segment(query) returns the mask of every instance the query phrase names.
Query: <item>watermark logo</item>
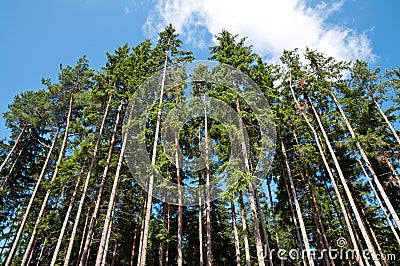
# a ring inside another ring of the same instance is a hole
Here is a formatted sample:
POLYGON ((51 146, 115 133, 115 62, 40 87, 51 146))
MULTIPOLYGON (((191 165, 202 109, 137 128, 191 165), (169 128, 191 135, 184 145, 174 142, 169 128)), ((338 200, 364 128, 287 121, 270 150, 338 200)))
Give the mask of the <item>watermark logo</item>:
MULTIPOLYGON (((209 91, 221 86, 228 89, 238 98, 244 100, 257 122, 258 136, 257 159, 253 169, 252 184, 255 189, 261 182, 260 177, 268 173, 275 153, 275 125, 272 114, 267 101, 263 93, 253 80, 241 71, 230 66, 211 61, 195 61, 185 65, 168 67, 165 72, 161 70, 145 81, 137 90, 130 101, 124 119, 124 138, 126 142, 125 159, 132 175, 141 187, 149 193, 149 180, 153 180, 152 189, 152 196, 162 201, 177 205, 180 201, 183 206, 193 206, 199 204, 199 199, 204 202, 206 189, 204 184, 185 184, 178 189, 178 185, 169 178, 163 175, 159 168, 151 162, 152 146, 148 140, 155 137, 154 126, 149 131, 149 121, 157 108, 161 94, 161 88, 165 89, 163 99, 166 103, 175 97, 178 92, 177 88, 184 88, 178 101, 174 102, 163 112, 159 135, 159 144, 163 148, 156 151, 168 159, 170 165, 177 166, 184 171, 198 171, 206 168, 204 144, 204 138, 199 144, 200 155, 190 158, 184 155, 180 147, 179 137, 180 131, 186 123, 192 120, 204 117, 206 112, 207 116, 222 125, 228 132, 230 143, 229 161, 224 171, 213 176, 210 185, 210 200, 214 200, 222 196, 225 191, 239 182, 242 176, 234 173, 240 172, 246 172, 244 145, 249 152, 251 147, 247 132, 241 125, 241 118, 232 104, 210 96, 209 91), (198 93, 199 83, 205 91, 198 93)), ((211 140, 209 147, 211 160, 216 152, 211 140)), ((196 138, 194 133, 191 137, 196 138)))
POLYGON ((268 249, 267 245, 264 246, 263 255, 265 260, 271 260, 274 258, 285 261, 288 260, 296 261, 303 260, 308 260, 308 258, 312 258, 314 260, 322 260, 325 258, 336 260, 336 259, 345 260, 355 261, 361 258, 366 261, 370 260, 375 261, 396 261, 396 254, 376 254, 374 257, 368 249, 361 250, 361 251, 353 249, 348 248, 348 241, 342 237, 336 240, 337 248, 328 247, 328 249, 316 250, 313 249, 308 252, 307 250, 289 249, 291 250, 283 249, 278 250, 274 249, 268 249))

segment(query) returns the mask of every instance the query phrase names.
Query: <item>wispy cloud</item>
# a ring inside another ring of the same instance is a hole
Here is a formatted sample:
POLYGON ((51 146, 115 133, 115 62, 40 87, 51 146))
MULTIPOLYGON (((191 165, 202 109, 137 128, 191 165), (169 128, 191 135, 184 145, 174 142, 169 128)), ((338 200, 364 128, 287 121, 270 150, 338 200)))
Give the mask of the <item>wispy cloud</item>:
POLYGON ((296 48, 303 49, 307 46, 343 60, 351 60, 357 58, 368 60, 373 60, 372 44, 366 33, 357 31, 342 25, 329 23, 329 17, 343 8, 344 0, 332 0, 328 2, 321 2, 314 6, 307 5, 307 0, 283 0, 279 1, 273 0, 205 0, 201 1, 195 0, 157 0, 144 26, 145 33, 150 36, 159 31, 169 23, 173 24, 187 42, 203 47, 212 44, 212 36, 225 29, 235 34, 248 37, 248 42, 254 46, 255 50, 267 57, 277 59, 282 53, 283 49, 291 49, 296 48))

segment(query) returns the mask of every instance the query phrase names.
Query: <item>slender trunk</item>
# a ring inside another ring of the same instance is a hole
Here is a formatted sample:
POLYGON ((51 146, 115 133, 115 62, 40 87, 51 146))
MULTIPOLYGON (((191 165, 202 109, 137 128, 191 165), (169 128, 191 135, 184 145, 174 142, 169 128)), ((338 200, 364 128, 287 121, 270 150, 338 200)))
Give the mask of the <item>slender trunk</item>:
POLYGON ((69 219, 70 214, 72 210, 79 187, 82 177, 83 171, 85 167, 86 166, 83 166, 80 173, 79 172, 78 178, 76 182, 72 197, 63 222, 63 225, 60 232, 57 242, 55 250, 54 249, 52 260, 50 265, 53 266, 55 265, 57 258, 62 242, 69 219))
MULTIPOLYGON (((69 109, 67 115, 66 123, 63 140, 62 143, 58 158, 51 180, 51 185, 52 185, 58 174, 60 164, 64 155, 66 145, 68 137, 68 134, 73 104, 73 97, 72 93, 71 93, 69 105, 69 109)), ((47 202, 50 196, 51 190, 51 188, 47 190, 47 191, 44 199, 37 219, 28 245, 25 252, 21 265, 22 266, 24 266, 28 264, 28 260, 31 252, 32 252, 32 248, 34 240, 36 237, 37 231, 37 227, 39 223, 42 216, 44 216, 46 207, 47 206, 47 202)))
MULTIPOLYGON (((147 250, 149 230, 150 216, 151 218, 152 201, 154 181, 154 174, 152 168, 149 176, 147 196, 145 217, 144 220, 143 236, 141 240, 141 249, 139 254, 139 258, 138 265, 141 266, 145 266, 146 262, 147 254, 147 250)), ((156 126, 153 144, 152 158, 151 163, 151 167, 155 167, 156 163, 157 148, 160 128, 162 107, 164 93, 164 89, 166 76, 166 71, 168 59, 168 51, 166 51, 165 54, 164 68, 163 72, 161 88, 160 92, 159 107, 157 114, 156 126)))
POLYGON ((373 101, 377 107, 379 111, 383 118, 384 118, 385 122, 388 126, 392 132, 398 144, 400 145, 400 138, 397 133, 396 131, 390 122, 385 114, 376 100, 373 96, 371 96, 373 101))
MULTIPOLYGON (((329 150, 333 160, 336 168, 343 187, 349 200, 350 204, 355 215, 357 221, 363 234, 365 235, 368 248, 372 247, 371 242, 366 234, 366 231, 352 196, 338 162, 335 154, 330 143, 326 133, 318 116, 316 116, 321 130, 323 134, 326 144, 329 150)), ((342 199, 341 198, 340 193, 337 187, 336 182, 333 176, 332 170, 330 168, 320 143, 318 135, 304 112, 301 113, 306 122, 308 126, 313 132, 315 141, 316 141, 319 151, 329 175, 331 179, 333 185, 345 218, 349 233, 350 233, 353 245, 357 247, 357 244, 354 232, 351 226, 350 220, 346 210, 342 199)), ((291 72, 290 74, 290 88, 293 98, 297 105, 300 105, 295 95, 291 82, 291 72)), ((356 253, 358 261, 360 265, 364 265, 360 253, 360 249, 356 248, 356 253)), ((367 259, 365 262, 367 266, 369 265, 367 259)), ((362 249, 362 245, 358 248, 362 249)))
MULTIPOLYGON (((199 266, 203 266, 204 262, 203 247, 203 224, 202 220, 203 212, 203 207, 202 196, 203 196, 201 188, 202 182, 202 176, 200 171, 198 184, 199 192, 199 207, 198 211, 199 235, 199 266)), ((198 144, 200 147, 201 138, 200 133, 200 129, 198 133, 198 138, 199 142, 198 144)))
POLYGON ((235 245, 236 259, 236 265, 239 266, 241 265, 240 250, 240 244, 238 231, 236 221, 236 214, 235 207, 233 202, 231 202, 231 214, 232 224, 234 232, 235 245))
MULTIPOLYGON (((329 249, 330 245, 329 245, 324 227, 322 220, 317 202, 313 188, 312 184, 311 183, 310 178, 305 178, 303 174, 302 175, 301 173, 303 182, 307 180, 308 187, 310 192, 315 212, 316 212, 318 219, 317 218, 315 225, 316 223, 317 232, 321 234, 323 245, 326 249, 329 249)), ((327 265, 329 265, 328 261, 327 263, 328 257, 329 257, 330 266, 331 265, 335 265, 335 263, 331 256, 329 256, 324 255, 324 259, 326 260, 327 265)), ((293 134, 297 145, 299 145, 299 143, 296 132, 294 131, 293 130, 293 134)), ((301 151, 298 152, 301 158, 303 158, 303 155, 301 151)), ((306 174, 307 176, 307 171, 306 174)), ((315 220, 315 215, 314 218, 315 220)))
MULTIPOLYGON (((163 266, 164 256, 164 243, 162 240, 160 243, 158 254, 159 262, 159 266, 163 266)), ((165 225, 166 215, 166 206, 165 199, 165 195, 164 193, 162 208, 162 227, 163 229, 165 225)))
POLYGON ((116 256, 118 245, 118 240, 116 240, 114 246, 114 248, 112 256, 112 261, 111 266, 114 266, 115 265, 116 257, 118 256, 116 256))
POLYGON ((113 133, 110 143, 108 155, 102 176, 98 194, 91 220, 89 227, 88 232, 83 251, 80 261, 80 266, 85 266, 89 255, 89 251, 91 246, 91 243, 98 217, 98 213, 99 213, 102 196, 103 196, 106 179, 109 168, 111 162, 113 149, 116 141, 116 136, 120 118, 121 111, 123 103, 121 102, 118 108, 118 112, 114 126, 113 133))
POLYGON ((384 155, 384 159, 388 166, 391 171, 392 175, 392 176, 396 181, 397 182, 399 187, 400 187, 400 179, 395 169, 389 159, 385 156, 384 155))
POLYGON ((311 251, 307 234, 305 227, 304 221, 302 215, 300 205, 297 199, 296 192, 294 184, 292 177, 290 168, 285 148, 283 143, 282 141, 281 146, 282 151, 284 158, 286 167, 289 181, 291 190, 293 195, 293 199, 295 204, 295 207, 302 235, 303 242, 305 249, 307 253, 307 257, 309 265, 314 266, 314 261, 311 255, 311 251))
MULTIPOLYGON (((381 195, 391 215, 397 226, 397 228, 400 228, 400 220, 391 203, 378 178, 378 177, 372 167, 372 165, 369 160, 366 154, 359 141, 356 141, 356 145, 364 161, 374 180, 379 192, 381 195)), ((339 103, 335 95, 332 92, 332 97, 334 100, 343 118, 352 137, 352 138, 356 139, 355 133, 351 125, 339 103)), ((315 113, 317 112, 316 111, 309 96, 307 96, 308 99, 314 112, 315 113)))
MULTIPOLYGON (((97 140, 93 150, 92 159, 86 177, 85 183, 80 200, 76 216, 67 251, 64 263, 64 266, 68 266, 70 260, 74 242, 76 233, 79 225, 79 222, 83 207, 88 187, 89 187, 90 179, 96 160, 97 152, 98 154, 98 149, 101 139, 103 132, 104 127, 109 110, 111 99, 112 101, 112 95, 110 95, 107 103, 100 128, 98 134, 97 140)), ((85 228, 86 231, 86 225, 85 228)))
MULTIPOLYGON (((250 181, 247 185, 248 191, 248 195, 250 203, 250 207, 254 233, 256 242, 256 246, 257 256, 259 266, 265 266, 264 259, 264 254, 259 227, 260 223, 257 213, 257 209, 254 197, 254 190, 253 185, 250 181)), ((243 156, 247 174, 251 174, 249 158, 249 152, 246 145, 244 138, 241 144, 242 146, 243 156)), ((242 134, 245 129, 241 119, 239 119, 239 126, 242 134)), ((236 104, 237 112, 240 117, 240 110, 239 99, 236 99, 236 104)))
MULTIPOLYGON (((371 187, 376 199, 377 200, 380 207, 392 231, 395 236, 396 239, 400 246, 400 239, 398 234, 391 221, 389 216, 388 215, 378 194, 374 186, 363 165, 362 162, 358 161, 359 165, 360 165, 365 176, 370 186, 371 187)), ((372 228, 371 229, 372 231, 372 228)))
POLYGON ((177 247, 177 254, 178 252, 177 262, 178 266, 182 266, 183 261, 182 246, 182 237, 183 227, 182 214, 183 210, 182 203, 182 193, 181 182, 180 169, 178 153, 179 146, 177 133, 175 133, 175 144, 176 148, 175 157, 176 172, 178 195, 178 226, 177 247))
POLYGON ((8 161, 10 157, 16 148, 19 142, 21 137, 25 131, 27 127, 27 125, 24 125, 24 126, 21 130, 13 146, 7 155, 5 159, 1 165, 0 168, 0 174, 8 161))
POLYGON ((8 256, 5 266, 9 266, 11 263, 13 258, 24 228, 26 223, 26 221, 35 198, 40 185, 43 178, 55 144, 57 138, 59 133, 59 130, 57 130, 54 137, 50 148, 40 174, 30 198, 27 208, 23 216, 16 236, 13 242, 13 244, 8 256))
MULTIPOLYGON (((115 206, 116 203, 115 200, 112 209, 111 217, 111 221, 108 226, 107 232, 107 236, 105 242, 104 252, 103 253, 101 265, 106 265, 107 254, 108 252, 108 247, 110 239, 111 233, 112 224, 112 220, 114 216, 115 206)), ((114 242, 117 243, 117 240, 114 242)))
POLYGON ((265 220, 264 216, 259 199, 257 188, 254 192, 254 194, 256 202, 257 211, 259 215, 258 216, 260 220, 260 224, 262 235, 262 239, 264 239, 264 241, 263 243, 266 248, 266 250, 265 248, 266 254, 264 254, 265 260, 268 262, 265 264, 272 266, 273 266, 273 262, 272 257, 270 250, 270 248, 267 231, 266 232, 265 224, 264 224, 266 220, 265 220))
POLYGON ((207 262, 207 266, 212 266, 213 264, 212 246, 211 225, 211 211, 210 188, 210 174, 209 159, 208 126, 208 121, 207 108, 206 97, 204 93, 204 103, 203 101, 204 109, 204 123, 205 145, 206 168, 206 197, 205 201, 206 205, 206 234, 207 238, 206 243, 207 250, 206 251, 207 262))
POLYGON ((38 265, 36 266, 40 265, 40 262, 44 252, 45 247, 47 243, 48 238, 46 237, 42 246, 42 248, 40 252, 39 257, 38 257, 36 265, 38 265))
MULTIPOLYGON (((140 235, 138 255, 137 264, 138 266, 141 259, 141 253, 143 245, 143 241, 144 227, 144 222, 146 214, 147 198, 144 197, 144 194, 143 196, 144 202, 143 207, 142 220, 141 224, 140 235)), ((146 187, 148 187, 148 183, 146 181, 146 187)))
MULTIPOLYGON (((275 210, 272 198, 270 183, 271 178, 270 180, 267 180, 268 197, 269 197, 271 209, 272 210, 273 224, 274 227, 277 244, 277 247, 279 251, 281 248, 280 238, 279 235, 276 218, 275 214, 275 210)), ((284 260, 282 259, 280 259, 281 263, 281 266, 284 266, 284 260)))
POLYGON ((246 214, 243 202, 243 199, 242 192, 239 192, 239 205, 241 216, 242 228, 243 238, 245 247, 245 252, 246 266, 250 266, 251 265, 250 250, 248 235, 247 223, 246 218, 246 214))
MULTIPOLYGON (((169 237, 170 231, 170 204, 168 204, 167 221, 167 234, 169 237)), ((169 240, 167 243, 165 255, 165 266, 168 266, 169 262, 169 240)))
POLYGON ((130 266, 133 266, 134 264, 135 251, 136 247, 137 237, 137 231, 138 231, 137 229, 139 225, 139 224, 138 220, 135 224, 134 235, 132 247, 131 254, 130 262, 130 266))
MULTIPOLYGON (((344 189, 348 198, 354 214, 363 236, 364 236, 365 241, 368 248, 371 253, 373 259, 376 266, 381 266, 381 264, 376 258, 376 252, 369 237, 366 229, 361 218, 352 196, 349 188, 347 185, 346 181, 334 151, 328 137, 326 132, 317 112, 316 111, 311 101, 310 104, 321 131, 325 140, 326 144, 334 162, 337 171, 344 189)), ((295 99, 295 97, 293 91, 293 95, 295 99)))
MULTIPOLYGON (((76 265, 78 266, 83 252, 83 248, 87 235, 86 237, 87 230, 87 226, 89 221, 90 207, 89 207, 86 214, 86 217, 84 225, 84 229, 82 233, 81 244, 80 242, 79 250, 76 262, 76 265)), ((64 266, 69 266, 67 265, 69 264, 65 265, 65 263, 64 262, 64 266)))
POLYGON ((105 247, 106 238, 108 229, 112 220, 111 214, 112 214, 114 208, 113 208, 116 198, 117 194, 117 190, 120 176, 121 169, 122 167, 127 140, 127 135, 125 134, 122 144, 116 171, 113 186, 112 188, 106 216, 99 248, 99 249, 96 260, 96 266, 101 265, 102 258, 105 247))
POLYGON ((16 159, 14 161, 9 171, 1 185, 1 189, 4 189, 6 185, 8 182, 9 178, 13 172, 15 167, 16 166, 21 155, 24 149, 22 147, 19 152, 16 159))

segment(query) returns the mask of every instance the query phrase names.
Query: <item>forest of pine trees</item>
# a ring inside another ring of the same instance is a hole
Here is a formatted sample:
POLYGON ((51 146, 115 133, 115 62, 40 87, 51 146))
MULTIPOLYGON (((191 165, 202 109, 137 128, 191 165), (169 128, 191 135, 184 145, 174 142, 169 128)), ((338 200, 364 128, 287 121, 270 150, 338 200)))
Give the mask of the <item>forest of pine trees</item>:
MULTIPOLYGON (((192 95, 204 100, 204 114, 184 124, 175 138, 185 156, 192 158, 202 156, 206 167, 197 171, 186 170, 180 167, 177 153, 173 155, 174 163, 165 155, 160 134, 166 113, 185 99, 186 86, 167 86, 165 81, 168 68, 184 65, 195 60, 192 52, 182 50, 182 40, 170 24, 160 33, 155 43, 146 40, 132 47, 124 45, 107 54, 107 61, 101 70, 92 70, 85 55, 73 66, 60 66, 58 80, 42 79, 43 89, 19 93, 3 115, 11 135, 0 143, 0 261, 2 265, 195 265, 304 265, 345 265, 374 266, 398 265, 392 254, 399 260, 400 235, 400 141, 398 127, 400 104, 400 69, 370 69, 365 61, 343 62, 311 49, 284 51, 278 64, 268 63, 246 43, 246 39, 224 31, 216 36, 216 45, 210 48, 209 59, 236 68, 253 80, 267 99, 276 132, 273 159, 269 171, 261 175, 256 174, 256 159, 260 152, 261 127, 254 112, 242 97, 227 87, 199 81, 198 77, 192 76, 192 95), (145 142, 151 168, 156 168, 168 180, 177 184, 178 205, 152 196, 155 188, 153 173, 148 174, 145 184, 138 184, 124 158, 128 143, 123 133, 132 97, 141 84, 156 73, 161 73, 159 98, 145 116, 145 142), (241 145, 245 168, 234 172, 240 179, 216 200, 209 198, 210 183, 218 178, 227 165, 232 144, 227 129, 207 112, 211 107, 205 97, 215 98, 232 107, 240 117, 239 129, 247 131, 249 145, 241 145), (190 183, 206 186, 205 197, 200 197, 198 205, 188 206, 182 203, 182 188, 190 183), (317 256, 325 249, 355 250, 353 259, 336 256, 317 256), (257 175, 262 184, 256 188, 250 180, 257 175), (289 250, 296 250, 305 256, 289 256, 289 250), (279 249, 287 251, 284 258, 277 255, 279 249), (362 256, 366 249, 369 256, 362 256)), ((194 73, 200 77, 210 75, 201 63, 194 73)))

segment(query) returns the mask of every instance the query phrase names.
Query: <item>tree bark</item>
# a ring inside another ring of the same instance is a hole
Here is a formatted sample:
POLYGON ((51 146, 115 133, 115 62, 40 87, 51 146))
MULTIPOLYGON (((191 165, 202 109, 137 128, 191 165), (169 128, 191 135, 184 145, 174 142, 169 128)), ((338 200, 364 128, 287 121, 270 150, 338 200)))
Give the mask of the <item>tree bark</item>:
POLYGON ((118 112, 114 126, 113 133, 110 143, 108 155, 102 176, 98 194, 91 220, 89 226, 88 233, 83 250, 80 261, 80 266, 85 266, 88 258, 92 239, 97 221, 102 197, 103 196, 106 178, 109 168, 111 162, 113 149, 115 144, 118 125, 119 125, 120 115, 123 103, 121 102, 118 108, 118 112))
POLYGON ((25 131, 27 127, 27 125, 24 125, 24 126, 21 130, 13 146, 7 155, 5 159, 1 165, 0 166, 0 174, 8 161, 10 157, 16 148, 19 142, 21 137, 25 131))
POLYGON ((239 266, 241 265, 240 250, 240 244, 238 231, 236 221, 236 214, 235 207, 233 202, 231 202, 231 214, 232 224, 234 232, 235 245, 236 259, 236 265, 239 266))
POLYGON ((239 206, 241 215, 242 229, 244 243, 245 253, 246 266, 251 266, 250 249, 248 235, 247 223, 246 218, 246 212, 244 207, 243 198, 242 192, 239 192, 239 206))
POLYGON ((387 124, 394 136, 398 144, 400 145, 400 138, 397 133, 393 126, 392 125, 383 111, 378 103, 375 98, 371 95, 371 97, 373 101, 377 107, 380 113, 384 119, 386 124, 387 124))
MULTIPOLYGON (((37 219, 27 247, 22 261, 21 266, 26 266, 29 262, 28 260, 32 251, 33 243, 36 238, 37 232, 37 227, 41 219, 44 215, 48 200, 51 192, 51 188, 47 190, 47 191, 44 199, 37 219)), ((66 124, 62 143, 58 158, 56 164, 51 180, 51 185, 52 185, 58 174, 60 164, 64 155, 66 145, 68 137, 68 133, 69 129, 71 116, 72 112, 73 102, 73 96, 71 92, 69 104, 69 109, 67 115, 66 124)))
MULTIPOLYGON (((67 251, 64 263, 64 266, 68 266, 70 259, 76 234, 79 224, 79 222, 87 192, 88 186, 89 188, 90 179, 95 164, 99 146, 102 136, 106 119, 108 115, 110 104, 112 99, 112 95, 110 95, 107 103, 98 134, 97 140, 93 150, 92 159, 86 177, 85 183, 80 200, 76 216, 67 251)), ((86 232, 86 225, 85 230, 86 232)))
POLYGON ((24 228, 26 223, 27 218, 32 207, 37 192, 39 188, 49 161, 59 133, 59 130, 57 130, 54 137, 50 148, 46 157, 46 159, 43 166, 40 174, 30 198, 27 208, 23 216, 16 236, 13 242, 13 244, 9 253, 8 256, 5 266, 9 266, 11 263, 13 258, 24 228))

